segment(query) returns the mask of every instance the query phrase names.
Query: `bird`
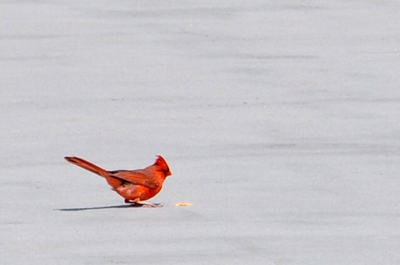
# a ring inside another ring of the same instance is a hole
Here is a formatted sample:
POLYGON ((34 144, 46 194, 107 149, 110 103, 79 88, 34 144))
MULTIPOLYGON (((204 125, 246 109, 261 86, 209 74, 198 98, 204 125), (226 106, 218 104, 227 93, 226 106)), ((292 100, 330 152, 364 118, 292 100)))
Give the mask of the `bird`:
POLYGON ((101 176, 105 178, 108 183, 112 188, 116 192, 125 199, 125 203, 134 203, 134 205, 149 207, 159 207, 160 205, 151 203, 145 201, 157 195, 161 191, 165 179, 172 174, 172 173, 166 161, 162 156, 158 156, 154 164, 143 169, 129 170, 120 170, 108 171, 81 158, 77 157, 67 157, 64 158, 69 162, 101 176))

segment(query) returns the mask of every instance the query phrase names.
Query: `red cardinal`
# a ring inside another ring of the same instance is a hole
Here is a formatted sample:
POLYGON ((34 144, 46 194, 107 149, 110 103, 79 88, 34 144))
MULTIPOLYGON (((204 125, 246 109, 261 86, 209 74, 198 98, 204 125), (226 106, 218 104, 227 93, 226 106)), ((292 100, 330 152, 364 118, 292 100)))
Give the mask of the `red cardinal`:
POLYGON ((163 183, 166 177, 172 175, 168 165, 162 156, 159 156, 154 164, 143 169, 135 170, 125 170, 107 171, 89 162, 77 157, 65 157, 66 160, 74 164, 99 175, 105 178, 110 186, 120 195, 125 198, 125 203, 132 203, 154 207, 158 206, 157 205, 144 201, 153 197, 159 193, 162 188, 163 183))

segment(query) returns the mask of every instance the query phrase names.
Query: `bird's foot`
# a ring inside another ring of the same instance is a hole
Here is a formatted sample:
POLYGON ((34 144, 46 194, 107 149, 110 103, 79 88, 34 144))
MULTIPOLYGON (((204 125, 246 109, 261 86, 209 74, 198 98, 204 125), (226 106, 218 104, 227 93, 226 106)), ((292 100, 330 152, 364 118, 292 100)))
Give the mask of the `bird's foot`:
POLYGON ((125 200, 126 203, 130 203, 133 205, 131 206, 139 207, 152 208, 163 207, 163 205, 159 203, 152 203, 144 201, 134 200, 125 200))
POLYGON ((135 204, 141 205, 141 207, 150 208, 158 208, 163 207, 163 205, 159 203, 144 203, 146 204, 139 203, 139 204, 137 203, 135 204))

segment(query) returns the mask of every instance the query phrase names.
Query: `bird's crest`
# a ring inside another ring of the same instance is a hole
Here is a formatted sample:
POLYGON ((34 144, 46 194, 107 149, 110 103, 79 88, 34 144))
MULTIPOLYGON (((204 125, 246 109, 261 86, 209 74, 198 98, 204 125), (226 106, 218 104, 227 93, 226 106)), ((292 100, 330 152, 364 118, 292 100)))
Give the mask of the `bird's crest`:
POLYGON ((166 177, 172 175, 172 172, 171 172, 169 167, 167 163, 163 157, 161 156, 157 156, 157 161, 156 159, 155 165, 157 165, 160 169, 162 171, 165 173, 166 177))

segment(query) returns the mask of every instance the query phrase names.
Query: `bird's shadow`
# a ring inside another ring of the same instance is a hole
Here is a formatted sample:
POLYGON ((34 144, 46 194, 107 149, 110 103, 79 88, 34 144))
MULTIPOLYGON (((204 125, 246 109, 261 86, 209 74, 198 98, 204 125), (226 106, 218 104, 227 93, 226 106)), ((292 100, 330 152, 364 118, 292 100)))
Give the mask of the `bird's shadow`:
POLYGON ((108 206, 92 207, 74 208, 69 208, 55 209, 53 210, 60 211, 78 211, 95 210, 109 209, 122 208, 142 208, 143 206, 144 205, 136 204, 128 204, 126 205, 122 205, 108 206))

